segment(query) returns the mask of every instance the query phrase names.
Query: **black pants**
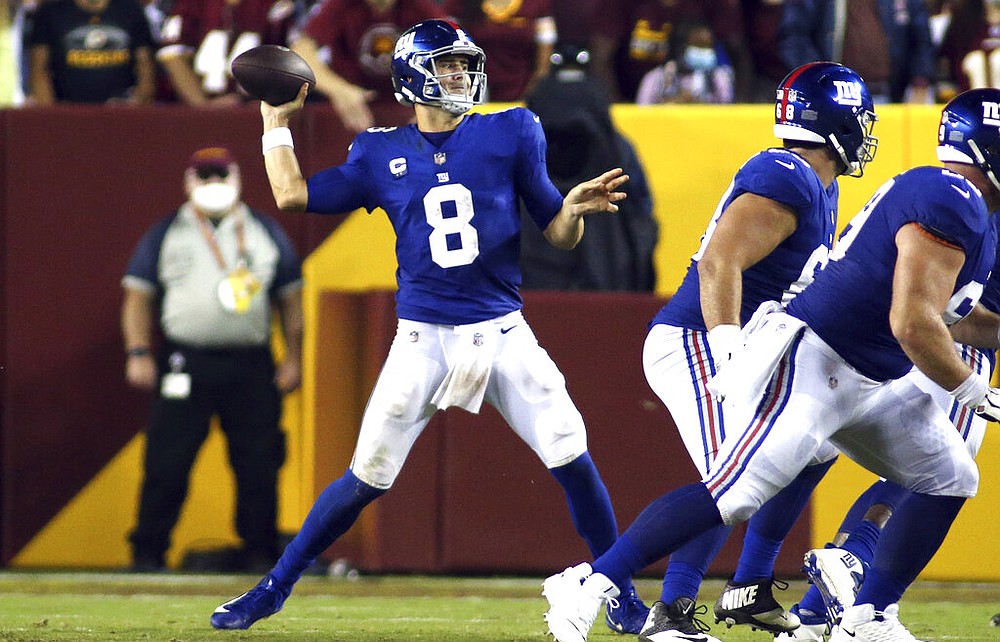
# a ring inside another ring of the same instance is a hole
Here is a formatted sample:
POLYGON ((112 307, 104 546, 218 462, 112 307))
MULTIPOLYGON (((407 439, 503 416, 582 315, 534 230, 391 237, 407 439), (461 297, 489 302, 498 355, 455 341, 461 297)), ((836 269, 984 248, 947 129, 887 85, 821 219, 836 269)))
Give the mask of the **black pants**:
POLYGON ((166 345, 160 360, 160 373, 171 373, 171 365, 191 376, 191 393, 186 399, 156 397, 147 431, 144 473, 137 526, 130 536, 135 559, 162 559, 170 544, 170 535, 177 521, 188 490, 189 475, 197 454, 208 434, 211 418, 217 414, 227 441, 229 461, 234 473, 237 492, 235 527, 249 553, 272 556, 277 552, 277 476, 285 457, 285 439, 280 427, 281 396, 273 381, 275 367, 269 348, 212 350, 166 345))

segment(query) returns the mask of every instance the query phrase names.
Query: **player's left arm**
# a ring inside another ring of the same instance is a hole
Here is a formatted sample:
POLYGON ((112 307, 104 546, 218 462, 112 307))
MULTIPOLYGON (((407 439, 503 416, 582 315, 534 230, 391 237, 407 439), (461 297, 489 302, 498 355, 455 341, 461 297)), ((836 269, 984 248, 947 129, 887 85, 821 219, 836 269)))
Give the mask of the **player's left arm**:
POLYGON ((554 246, 561 249, 572 249, 579 243, 584 231, 584 216, 597 212, 617 212, 619 207, 616 203, 626 198, 626 193, 619 190, 629 178, 621 168, 615 168, 593 179, 581 183, 572 188, 563 200, 562 206, 543 232, 546 239, 554 246))
POLYGON ((899 229, 895 239, 898 252, 893 278, 892 298, 889 316, 891 331, 908 357, 926 376, 946 390, 955 391, 973 374, 971 368, 963 362, 954 348, 954 340, 943 318, 953 292, 957 278, 966 259, 963 249, 936 236, 917 223, 909 223, 899 229))

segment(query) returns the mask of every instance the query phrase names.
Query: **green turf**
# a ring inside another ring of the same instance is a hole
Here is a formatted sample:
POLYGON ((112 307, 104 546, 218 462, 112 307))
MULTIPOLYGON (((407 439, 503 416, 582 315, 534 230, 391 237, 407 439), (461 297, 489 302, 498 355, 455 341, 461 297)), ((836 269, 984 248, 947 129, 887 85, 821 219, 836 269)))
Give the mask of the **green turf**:
MULTIPOLYGON (((0 642, 88 641, 113 642, 159 641, 170 642, 225 641, 352 642, 425 641, 432 642, 541 641, 546 639, 542 615, 546 605, 539 593, 541 578, 362 577, 355 581, 317 577, 304 577, 281 613, 245 631, 213 631, 207 621, 214 606, 249 588, 258 578, 246 576, 200 575, 144 575, 65 573, 0 573, 0 642)), ((1000 628, 989 626, 990 618, 1000 610, 1000 586, 919 583, 909 591, 901 606, 902 619, 917 637, 934 641, 1000 641, 1000 628)), ((711 633, 727 642, 770 642, 772 636, 740 627, 729 630, 715 624, 711 633)), ((612 634, 599 622, 588 638, 593 641, 635 640, 612 634)), ((637 584, 642 595, 653 600, 659 591, 658 581, 642 580, 637 584)), ((788 605, 804 591, 803 583, 793 583, 788 592, 778 596, 788 605)), ((703 597, 714 601, 722 583, 711 581, 704 586, 703 597)))

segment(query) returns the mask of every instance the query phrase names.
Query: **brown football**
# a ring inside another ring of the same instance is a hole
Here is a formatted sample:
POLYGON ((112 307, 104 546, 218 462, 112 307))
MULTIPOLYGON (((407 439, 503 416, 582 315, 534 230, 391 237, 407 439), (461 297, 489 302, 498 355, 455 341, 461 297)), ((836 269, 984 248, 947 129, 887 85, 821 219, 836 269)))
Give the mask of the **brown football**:
POLYGON ((308 83, 311 88, 315 86, 315 75, 307 63, 296 53, 285 47, 274 45, 262 45, 248 50, 236 57, 231 64, 231 70, 234 77, 240 85, 249 95, 273 105, 278 105, 294 100, 303 83, 308 83))

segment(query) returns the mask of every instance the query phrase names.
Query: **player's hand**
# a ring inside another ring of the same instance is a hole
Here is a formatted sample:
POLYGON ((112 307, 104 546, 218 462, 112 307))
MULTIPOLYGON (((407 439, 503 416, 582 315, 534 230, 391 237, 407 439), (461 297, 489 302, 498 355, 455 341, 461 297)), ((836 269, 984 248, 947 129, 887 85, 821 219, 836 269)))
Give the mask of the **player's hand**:
POLYGON ((303 106, 307 95, 309 91, 309 87, 308 83, 303 83, 296 98, 290 102, 275 106, 273 106, 262 100, 260 104, 261 113, 264 121, 265 130, 277 127, 287 127, 293 115, 299 111, 303 106))
POLYGON ((617 202, 623 200, 628 196, 624 191, 616 191, 628 181, 629 177, 622 168, 615 168, 595 178, 577 185, 566 195, 565 202, 573 207, 575 212, 581 215, 597 212, 618 212, 617 202))
POLYGON ((330 93, 330 102, 345 127, 354 133, 362 132, 374 125, 374 118, 367 104, 376 98, 376 92, 372 90, 367 90, 351 84, 346 84, 330 93))
POLYGON ((986 396, 975 411, 977 414, 995 422, 1000 421, 1000 389, 991 387, 987 391, 986 396))
POLYGON ((707 334, 708 343, 716 372, 722 367, 743 344, 743 339, 739 325, 733 324, 719 324, 712 328, 707 334))

